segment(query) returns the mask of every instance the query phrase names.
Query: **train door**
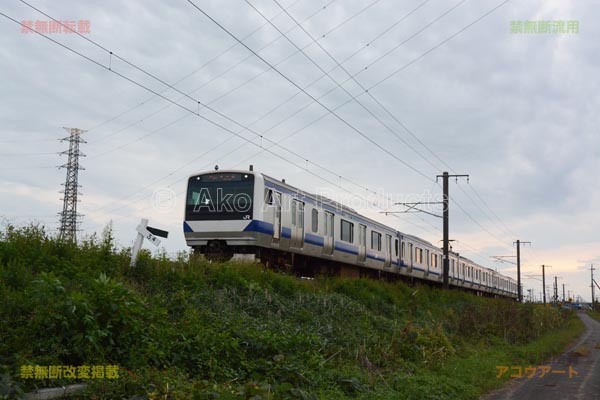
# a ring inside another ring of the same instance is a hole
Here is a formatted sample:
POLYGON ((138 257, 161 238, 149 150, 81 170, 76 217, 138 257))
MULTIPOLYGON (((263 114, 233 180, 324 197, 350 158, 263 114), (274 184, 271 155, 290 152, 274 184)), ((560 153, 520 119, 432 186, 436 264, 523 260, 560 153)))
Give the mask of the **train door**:
POLYGON ((323 255, 332 255, 334 248, 334 214, 330 212, 326 211, 324 213, 325 217, 325 221, 323 255))
POLYGON ((281 230, 282 226, 281 219, 282 210, 281 199, 281 193, 276 192, 272 192, 272 199, 274 208, 273 221, 273 242, 276 243, 280 241, 281 235, 281 230))
POLYGON ((291 246, 295 248, 302 248, 304 241, 304 203, 296 199, 292 199, 292 208, 291 213, 292 218, 291 241, 291 246))
POLYGON ((385 240, 385 254, 384 267, 389 268, 391 265, 391 254, 392 250, 391 245, 391 239, 392 239, 391 235, 387 234, 386 233, 385 240))
POLYGON ((361 224, 359 225, 358 246, 358 257, 357 261, 363 263, 366 261, 366 226, 361 224))

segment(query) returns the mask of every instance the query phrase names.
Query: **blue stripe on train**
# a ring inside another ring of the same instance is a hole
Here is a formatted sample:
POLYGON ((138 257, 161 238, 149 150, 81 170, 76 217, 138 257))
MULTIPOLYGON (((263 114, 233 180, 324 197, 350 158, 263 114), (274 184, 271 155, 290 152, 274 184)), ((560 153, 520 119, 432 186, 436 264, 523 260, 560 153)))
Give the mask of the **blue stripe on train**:
MULTIPOLYGON (((269 235, 273 235, 273 224, 266 222, 257 220, 253 220, 242 230, 245 232, 256 232, 269 235)), ((335 250, 354 255, 358 255, 358 247, 340 242, 335 242, 335 250)), ((324 245, 324 238, 321 236, 309 233, 305 233, 305 242, 309 244, 321 247, 324 245)), ((281 236, 284 238, 291 238, 291 229, 287 227, 282 227, 282 232, 281 236)), ((378 261, 384 261, 384 257, 380 257, 373 253, 367 253, 366 258, 378 261)), ((190 226, 184 220, 183 225, 184 232, 193 232, 190 226)), ((392 261, 392 264, 401 267, 406 267, 405 263, 401 261, 392 261)), ((424 271, 425 270, 414 266, 413 269, 420 271, 424 271)), ((436 272, 430 271, 431 274, 440 275, 436 272)))

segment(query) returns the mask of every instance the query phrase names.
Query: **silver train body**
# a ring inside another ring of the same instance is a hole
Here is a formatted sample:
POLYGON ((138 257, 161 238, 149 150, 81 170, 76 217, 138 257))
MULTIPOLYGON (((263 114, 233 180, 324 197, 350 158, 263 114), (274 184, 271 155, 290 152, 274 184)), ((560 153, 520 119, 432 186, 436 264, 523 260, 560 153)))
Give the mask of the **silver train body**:
MULTIPOLYGON (((227 170, 197 174, 189 177, 185 212, 184 233, 187 244, 198 252, 210 256, 240 257, 275 263, 302 264, 307 268, 317 268, 321 265, 336 265, 347 270, 383 272, 438 283, 442 282, 443 254, 441 249, 418 237, 403 233, 359 214, 350 208, 321 196, 310 194, 266 175, 251 171, 227 170)), ((449 284, 482 294, 517 298, 517 284, 515 280, 454 253, 450 253, 449 284)))

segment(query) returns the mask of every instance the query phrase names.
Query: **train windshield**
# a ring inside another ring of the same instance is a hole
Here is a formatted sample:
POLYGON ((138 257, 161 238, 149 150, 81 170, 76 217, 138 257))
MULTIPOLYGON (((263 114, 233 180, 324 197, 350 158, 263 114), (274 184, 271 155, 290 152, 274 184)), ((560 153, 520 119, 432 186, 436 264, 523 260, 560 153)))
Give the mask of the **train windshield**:
POLYGON ((196 176, 189 179, 186 200, 185 220, 223 220, 252 219, 254 180, 253 174, 235 173, 213 173, 196 176))

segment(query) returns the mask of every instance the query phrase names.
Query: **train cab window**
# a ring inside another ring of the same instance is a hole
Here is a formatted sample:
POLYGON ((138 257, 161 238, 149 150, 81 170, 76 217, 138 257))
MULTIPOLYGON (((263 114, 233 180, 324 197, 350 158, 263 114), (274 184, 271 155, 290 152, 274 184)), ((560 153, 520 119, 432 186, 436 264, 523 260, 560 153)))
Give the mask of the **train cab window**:
POLYGON ((372 230, 371 239, 371 249, 378 250, 376 251, 381 251, 381 234, 377 232, 373 231, 372 230))
POLYGON ((318 210, 314 208, 312 210, 312 231, 313 233, 317 233, 318 231, 318 210))
POLYGON ((398 239, 395 239, 394 244, 395 253, 395 257, 398 257, 399 253, 399 243, 398 239))
POLYGON ((354 224, 348 221, 341 219, 341 235, 340 239, 343 241, 350 242, 348 243, 353 243, 354 229, 354 224))

